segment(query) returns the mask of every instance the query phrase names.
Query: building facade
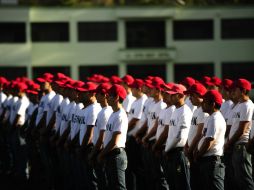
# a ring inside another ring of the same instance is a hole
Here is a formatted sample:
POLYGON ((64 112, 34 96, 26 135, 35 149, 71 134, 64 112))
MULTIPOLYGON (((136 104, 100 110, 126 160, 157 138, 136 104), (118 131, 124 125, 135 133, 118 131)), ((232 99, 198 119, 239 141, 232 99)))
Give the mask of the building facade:
POLYGON ((215 75, 222 78, 235 78, 244 77, 254 82, 254 7, 231 7, 195 8, 147 7, 86 8, 35 8, 13 7, 0 7, 0 75, 12 78, 22 75, 26 75, 31 78, 36 77, 42 73, 48 71, 53 73, 60 72, 66 73, 75 79, 84 79, 94 73, 99 73, 108 76, 115 74, 121 76, 128 73, 140 78, 150 75, 159 75, 167 81, 178 82, 186 76, 192 76, 198 79, 205 75, 211 76, 215 75))

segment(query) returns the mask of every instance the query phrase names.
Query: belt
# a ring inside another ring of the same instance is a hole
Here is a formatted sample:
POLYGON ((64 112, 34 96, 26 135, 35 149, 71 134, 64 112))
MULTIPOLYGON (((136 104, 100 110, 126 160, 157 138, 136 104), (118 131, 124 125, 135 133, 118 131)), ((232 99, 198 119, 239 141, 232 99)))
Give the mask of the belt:
POLYGON ((205 156, 198 159, 199 162, 204 162, 217 161, 221 161, 221 156, 214 155, 212 156, 205 156))
POLYGON ((123 152, 124 150, 125 152, 125 149, 121 147, 117 148, 115 148, 106 155, 110 157, 112 156, 115 156, 123 152))

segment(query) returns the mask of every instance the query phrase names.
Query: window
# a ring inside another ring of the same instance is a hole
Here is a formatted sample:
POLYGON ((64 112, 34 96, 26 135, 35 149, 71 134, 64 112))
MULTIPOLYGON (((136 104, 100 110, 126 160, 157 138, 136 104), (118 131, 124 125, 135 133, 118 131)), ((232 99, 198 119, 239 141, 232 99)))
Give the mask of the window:
POLYGON ((32 68, 33 74, 33 78, 36 79, 36 78, 41 76, 45 73, 48 72, 54 74, 58 73, 59 72, 64 74, 68 76, 70 76, 70 67, 66 66, 67 67, 60 67, 54 66, 56 67, 34 67, 32 68))
POLYGON ((254 62, 224 62, 222 65, 222 74, 223 78, 228 78, 236 80, 236 79, 241 78, 245 78, 251 81, 254 81, 253 75, 254 67, 254 62))
POLYGON ((174 65, 175 78, 175 82, 181 82, 185 77, 189 76, 194 78, 198 80, 201 80, 203 76, 214 76, 214 67, 212 63, 200 63, 196 64, 192 63, 194 64, 178 64, 174 65))
POLYGON ((254 38, 254 18, 246 18, 242 19, 222 19, 221 24, 221 33, 222 39, 247 39, 254 38))
POLYGON ((166 78, 166 65, 164 64, 159 63, 157 64, 131 64, 127 65, 127 73, 131 75, 135 78, 141 78, 143 79, 150 75, 151 76, 158 76, 165 80, 166 78))
POLYGON ((125 29, 126 35, 126 47, 129 48, 157 48, 164 47, 166 46, 165 39, 165 21, 127 21, 126 24, 126 31, 125 29))
POLYGON ((0 25, 0 43, 22 43, 26 42, 26 24, 21 22, 10 22, 12 23, 6 22, 1 22, 0 25))
POLYGON ((7 79, 12 80, 17 78, 18 77, 27 76, 27 68, 25 67, 0 67, 0 76, 6 77, 7 79))
POLYGON ((118 66, 114 65, 112 66, 80 66, 79 69, 79 79, 85 81, 86 81, 86 77, 92 76, 94 74, 101 74, 107 77, 109 77, 113 75, 118 75, 118 66))
POLYGON ((117 23, 115 22, 79 22, 78 25, 78 40, 81 41, 117 41, 117 23))
POLYGON ((177 20, 173 22, 173 38, 176 40, 202 40, 213 39, 213 20, 177 20))
POLYGON ((32 23, 31 25, 32 41, 35 42, 68 42, 69 40, 69 23, 65 22, 53 22, 51 23, 32 23))

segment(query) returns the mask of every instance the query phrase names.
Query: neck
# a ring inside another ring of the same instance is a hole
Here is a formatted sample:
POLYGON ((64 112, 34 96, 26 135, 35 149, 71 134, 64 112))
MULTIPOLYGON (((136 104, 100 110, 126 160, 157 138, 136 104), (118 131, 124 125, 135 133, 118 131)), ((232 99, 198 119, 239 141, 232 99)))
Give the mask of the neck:
POLYGON ((104 102, 100 103, 101 107, 103 108, 108 106, 108 105, 107 101, 102 101, 104 102))
POLYGON ((122 103, 121 105, 119 102, 114 105, 112 105, 112 108, 114 112, 115 112, 119 111, 122 107, 122 103))
POLYGON ((158 101, 162 100, 162 97, 163 96, 159 95, 155 97, 154 96, 154 101, 156 102, 160 102, 158 101))
POLYGON ((184 99, 180 99, 175 106, 177 107, 175 108, 179 108, 185 104, 184 99))
POLYGON ((213 109, 207 114, 211 115, 219 110, 216 109, 213 109))
POLYGON ((244 95, 244 96, 241 97, 239 101, 239 102, 243 103, 241 102, 245 102, 249 100, 249 96, 244 95))

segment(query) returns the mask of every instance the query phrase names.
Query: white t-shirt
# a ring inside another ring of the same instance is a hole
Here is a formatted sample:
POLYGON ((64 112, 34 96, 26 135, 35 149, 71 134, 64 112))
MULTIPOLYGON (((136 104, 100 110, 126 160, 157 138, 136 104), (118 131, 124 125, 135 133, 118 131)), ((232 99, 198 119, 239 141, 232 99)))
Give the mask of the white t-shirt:
POLYGON ((78 113, 84 108, 84 105, 82 103, 78 103, 76 106, 74 111, 72 115, 71 124, 70 138, 72 141, 77 134, 78 134, 79 130, 79 117, 78 113))
POLYGON ((128 133, 129 136, 133 135, 141 128, 144 123, 144 120, 141 120, 142 114, 144 114, 143 111, 145 102, 147 99, 147 97, 144 93, 140 98, 135 100, 132 105, 129 113, 128 114, 128 122, 129 122, 134 118, 139 119, 136 123, 135 127, 130 131, 128 133))
POLYGON ((57 94, 52 98, 51 102, 50 100, 46 109, 47 113, 46 121, 46 125, 47 127, 53 115, 57 110, 58 107, 61 103, 63 99, 63 96, 59 94, 57 94))
POLYGON ((170 121, 173 111, 174 113, 175 107, 174 105, 171 106, 162 110, 161 111, 159 115, 158 123, 158 127, 156 133, 156 140, 158 140, 161 134, 164 130, 165 126, 170 125, 170 121))
POLYGON ((3 104, 7 98, 7 96, 2 92, 0 92, 0 116, 3 112, 3 108, 4 110, 3 104))
POLYGON ((226 124, 231 126, 233 123, 233 117, 234 113, 238 112, 236 110, 238 109, 239 103, 235 104, 237 105, 234 104, 232 105, 226 114, 226 119, 225 117, 226 124))
POLYGON ((129 92, 123 102, 123 107, 128 114, 131 108, 132 103, 137 99, 132 95, 131 91, 130 94, 129 92))
POLYGON ((233 138, 232 137, 238 129, 239 125, 241 121, 249 121, 248 127, 246 129, 243 134, 236 143, 236 144, 241 143, 247 143, 249 139, 250 131, 252 124, 252 118, 254 109, 254 105, 252 101, 250 100, 247 101, 242 103, 239 103, 239 105, 235 111, 233 113, 233 122, 230 131, 229 135, 229 139, 233 138))
POLYGON ((4 119, 8 120, 7 119, 9 118, 11 110, 11 106, 14 100, 13 96, 11 95, 9 95, 3 104, 4 108, 6 109, 4 117, 4 119))
POLYGON ((231 107, 233 104, 232 100, 228 100, 224 102, 223 102, 221 106, 220 110, 224 118, 226 118, 226 115, 228 111, 231 107))
POLYGON ((254 136, 254 114, 253 112, 252 119, 252 126, 250 136, 251 140, 254 136))
POLYGON ((193 114, 191 122, 190 130, 188 136, 188 145, 190 146, 196 135, 198 130, 198 125, 204 123, 205 119, 210 115, 208 114, 203 112, 202 107, 198 107, 193 113, 193 114))
POLYGON ((29 121, 31 118, 33 113, 38 106, 38 104, 34 104, 31 102, 30 101, 28 108, 26 109, 25 122, 29 121))
POLYGON ((61 124, 60 129, 60 135, 61 137, 67 128, 68 128, 69 124, 69 123, 71 120, 72 115, 75 110, 76 104, 73 100, 72 102, 65 106, 63 111, 61 124))
POLYGON ((67 98, 65 98, 57 108, 56 113, 56 121, 54 130, 57 132, 59 131, 61 124, 63 111, 66 106, 70 103, 70 100, 67 98))
POLYGON ((83 139, 85 135, 87 130, 87 126, 91 125, 94 126, 96 122, 98 114, 101 110, 101 107, 99 103, 95 102, 94 103, 90 105, 87 108, 86 106, 86 110, 83 116, 84 116, 84 120, 85 122, 80 125, 80 134, 79 138, 80 142, 80 145, 82 145, 83 139))
POLYGON ((113 112, 112 108, 111 106, 107 106, 103 108, 102 109, 98 114, 98 115, 94 129, 93 134, 93 144, 96 144, 97 140, 98 140, 99 136, 101 130, 105 131, 106 129, 106 125, 110 116, 113 112))
POLYGON ((106 129, 104 141, 104 148, 105 148, 112 138, 113 133, 116 132, 120 132, 120 137, 118 142, 116 142, 116 147, 125 147, 126 140, 128 127, 128 120, 127 115, 124 109, 121 108, 119 111, 115 112, 112 113, 110 117, 106 126, 106 129))
POLYGON ((51 92, 43 96, 40 101, 38 109, 38 113, 36 119, 36 126, 38 125, 43 116, 45 110, 46 112, 48 109, 48 104, 52 99, 55 95, 55 93, 56 92, 52 91, 51 92))
POLYGON ((184 105, 180 107, 175 109, 175 110, 172 114, 169 127, 168 135, 166 143, 165 152, 166 152, 172 149, 173 148, 180 147, 184 147, 186 143, 188 137, 188 133, 190 128, 192 116, 192 112, 189 107, 185 104, 184 105), (174 143, 177 138, 178 142, 175 146, 174 143))
POLYGON ((10 124, 13 124, 17 115, 21 116, 20 117, 17 124, 22 126, 23 124, 24 126, 25 121, 26 109, 28 108, 29 104, 30 103, 28 98, 26 97, 28 96, 24 96, 18 100, 14 105, 12 108, 12 109, 10 117, 10 124))
POLYGON ((187 98, 185 100, 185 104, 188 105, 192 112, 194 112, 197 108, 197 106, 194 106, 191 101, 189 96, 187 96, 187 98))
POLYGON ((149 107, 148 114, 149 112, 148 119, 148 129, 147 133, 149 133, 152 128, 153 128, 155 124, 157 119, 159 118, 159 113, 160 115, 161 110, 165 109, 167 106, 165 102, 162 101, 164 100, 161 100, 157 102, 153 102, 149 107))
POLYGON ((223 154, 224 138, 226 130, 226 123, 223 116, 222 116, 221 112, 217 111, 218 112, 215 112, 206 119, 204 125, 203 132, 203 136, 199 142, 198 147, 198 149, 199 151, 203 143, 206 138, 212 138, 215 140, 213 145, 210 148, 203 156, 211 156, 213 155, 222 156, 223 154))
POLYGON ((17 111, 17 104, 19 104, 19 98, 16 96, 15 95, 12 99, 12 101, 10 101, 10 112, 8 114, 9 123, 12 124, 14 123, 12 122, 14 122, 17 111))

